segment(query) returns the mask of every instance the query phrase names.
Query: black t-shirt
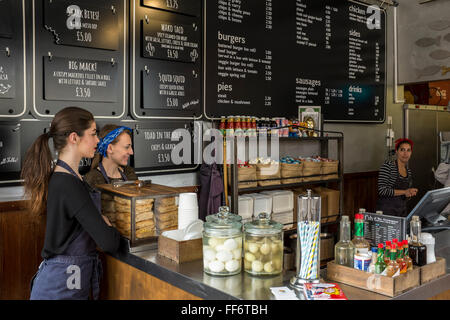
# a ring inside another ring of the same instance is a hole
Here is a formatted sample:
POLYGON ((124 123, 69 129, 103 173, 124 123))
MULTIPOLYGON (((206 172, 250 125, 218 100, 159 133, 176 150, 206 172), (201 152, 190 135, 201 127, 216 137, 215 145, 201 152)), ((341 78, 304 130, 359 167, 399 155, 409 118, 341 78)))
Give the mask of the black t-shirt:
POLYGON ((55 255, 63 254, 73 239, 81 229, 85 230, 103 251, 113 253, 119 249, 120 239, 120 234, 115 228, 107 225, 102 218, 90 196, 88 186, 85 182, 68 173, 60 172, 54 172, 50 178, 48 192, 46 230, 44 245, 41 255, 44 258, 49 258, 55 255))

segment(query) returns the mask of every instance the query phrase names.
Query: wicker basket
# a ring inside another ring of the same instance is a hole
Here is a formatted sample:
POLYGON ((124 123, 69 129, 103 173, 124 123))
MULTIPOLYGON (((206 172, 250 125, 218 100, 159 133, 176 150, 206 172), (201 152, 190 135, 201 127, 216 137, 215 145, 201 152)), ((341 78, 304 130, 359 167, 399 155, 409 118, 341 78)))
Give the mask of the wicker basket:
POLYGON ((306 161, 304 162, 303 163, 303 173, 304 179, 303 177, 303 182, 314 181, 320 180, 323 178, 320 176, 309 177, 307 176, 315 175, 319 175, 321 174, 321 170, 322 162, 306 161))
MULTIPOLYGON (((303 163, 296 164, 282 163, 281 164, 281 177, 283 178, 298 177, 303 175, 303 163)), ((291 179, 282 179, 281 182, 282 184, 286 184, 299 183, 303 181, 303 178, 295 178, 291 179)))
POLYGON ((258 186, 266 186, 277 185, 281 184, 281 167, 279 163, 275 164, 257 164, 257 179, 262 181, 258 181, 258 186), (273 180, 265 181, 267 179, 276 179, 278 180, 273 180))
POLYGON ((321 173, 323 175, 321 178, 321 179, 326 180, 334 179, 338 179, 338 173, 339 161, 335 160, 337 161, 328 161, 322 162, 321 173))
MULTIPOLYGON (((250 167, 242 167, 238 168, 238 188, 250 188, 255 187, 257 186, 257 182, 239 182, 242 181, 251 180, 255 180, 257 179, 256 170, 256 166, 252 165, 248 166, 250 167)), ((231 171, 230 167, 227 168, 228 172, 228 185, 231 186, 231 171)))

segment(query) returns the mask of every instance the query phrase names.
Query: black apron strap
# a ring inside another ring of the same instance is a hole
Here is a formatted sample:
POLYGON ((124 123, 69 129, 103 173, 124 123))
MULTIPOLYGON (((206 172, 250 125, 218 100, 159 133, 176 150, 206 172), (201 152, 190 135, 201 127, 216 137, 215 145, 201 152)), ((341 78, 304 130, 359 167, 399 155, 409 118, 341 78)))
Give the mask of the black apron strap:
POLYGON ((58 159, 56 163, 56 165, 57 165, 67 170, 73 175, 78 178, 80 177, 75 173, 75 172, 67 163, 62 160, 58 159))
MULTIPOLYGON (((100 161, 98 166, 107 184, 110 184, 111 182, 108 176, 107 175, 103 165, 100 161)), ((122 179, 122 180, 126 181, 128 180, 124 172, 119 168, 119 171, 121 175, 122 179)))

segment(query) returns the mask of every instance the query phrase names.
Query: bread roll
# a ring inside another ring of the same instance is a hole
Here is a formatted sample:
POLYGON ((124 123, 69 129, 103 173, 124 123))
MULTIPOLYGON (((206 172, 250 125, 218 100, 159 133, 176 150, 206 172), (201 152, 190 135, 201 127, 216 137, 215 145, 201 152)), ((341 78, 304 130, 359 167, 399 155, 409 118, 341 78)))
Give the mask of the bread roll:
POLYGON ((159 198, 156 198, 156 202, 155 205, 160 206, 172 206, 176 204, 175 197, 163 197, 159 198))

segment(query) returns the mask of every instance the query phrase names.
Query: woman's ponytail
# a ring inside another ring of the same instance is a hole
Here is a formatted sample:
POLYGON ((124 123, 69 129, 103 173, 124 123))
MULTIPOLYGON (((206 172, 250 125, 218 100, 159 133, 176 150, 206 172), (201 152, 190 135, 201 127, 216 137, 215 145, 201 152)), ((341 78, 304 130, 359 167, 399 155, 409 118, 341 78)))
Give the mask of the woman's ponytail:
POLYGON ((53 171, 53 161, 49 145, 49 133, 44 133, 38 137, 28 150, 27 150, 24 161, 22 166, 21 177, 24 181, 25 195, 30 198, 30 208, 32 214, 41 215, 45 215, 49 178, 53 171))

